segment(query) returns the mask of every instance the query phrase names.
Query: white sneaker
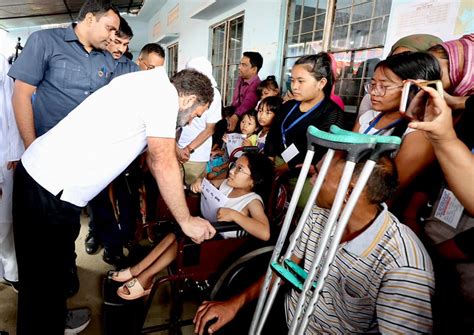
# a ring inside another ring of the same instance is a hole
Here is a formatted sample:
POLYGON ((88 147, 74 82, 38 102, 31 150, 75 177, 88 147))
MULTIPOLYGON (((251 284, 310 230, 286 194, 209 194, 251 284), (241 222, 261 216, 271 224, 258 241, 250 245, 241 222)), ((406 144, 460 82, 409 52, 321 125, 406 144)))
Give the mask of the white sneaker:
POLYGON ((72 309, 67 311, 65 330, 64 334, 69 335, 78 334, 86 328, 90 322, 91 316, 91 312, 89 308, 80 308, 76 309, 72 309))

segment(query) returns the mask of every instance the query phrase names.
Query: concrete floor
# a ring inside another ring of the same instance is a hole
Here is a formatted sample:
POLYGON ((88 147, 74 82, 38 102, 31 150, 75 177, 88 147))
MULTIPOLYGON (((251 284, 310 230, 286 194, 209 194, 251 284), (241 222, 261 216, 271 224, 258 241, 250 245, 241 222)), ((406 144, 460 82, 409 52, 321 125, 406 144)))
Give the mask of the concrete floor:
MULTIPOLYGON (((68 300, 68 308, 74 308, 88 306, 92 311, 92 319, 90 325, 80 334, 87 335, 98 335, 102 334, 102 304, 101 283, 103 276, 113 267, 102 261, 102 251, 95 255, 88 255, 85 251, 84 246, 84 242, 87 232, 88 217, 81 217, 81 232, 76 242, 77 263, 80 282, 80 290, 75 296, 68 300)), ((15 334, 16 323, 17 295, 10 286, 0 285, 0 330, 5 330, 11 335, 15 334)), ((163 323, 168 319, 170 297, 168 285, 163 285, 156 294, 150 313, 145 325, 163 323)), ((188 318, 192 318, 197 307, 195 302, 185 303, 183 317, 188 318)), ((193 326, 183 327, 183 334, 193 334, 193 326)), ((167 332, 158 332, 157 334, 167 334, 167 332)))

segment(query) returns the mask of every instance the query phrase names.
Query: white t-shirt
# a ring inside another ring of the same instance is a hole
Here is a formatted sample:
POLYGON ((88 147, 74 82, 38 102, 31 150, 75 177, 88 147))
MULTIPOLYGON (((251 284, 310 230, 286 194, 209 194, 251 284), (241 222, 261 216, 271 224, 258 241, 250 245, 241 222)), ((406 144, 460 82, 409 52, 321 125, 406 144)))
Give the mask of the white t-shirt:
MULTIPOLYGON (((367 128, 369 128, 370 124, 370 123, 381 113, 374 110, 370 109, 369 110, 359 116, 359 133, 364 133, 367 128)), ((388 129, 384 130, 380 133, 376 135, 379 135, 389 136, 393 133, 394 129, 395 128, 390 128, 388 129)), ((370 135, 374 134, 379 130, 376 125, 370 129, 368 133, 370 135)), ((403 138, 408 134, 414 131, 415 131, 415 129, 407 127, 402 137, 403 138)))
MULTIPOLYGON (((239 197, 232 198, 228 197, 228 201, 224 204, 223 208, 229 208, 240 212, 252 201, 256 199, 260 201, 263 206, 263 200, 259 195, 254 192, 250 192, 246 194, 239 197)), ((220 233, 224 239, 235 238, 239 237, 242 234, 246 235, 249 234, 245 231, 231 231, 227 232, 220 233)), ((229 196, 234 187, 230 187, 227 183, 227 180, 224 180, 219 189, 224 195, 229 196)))
MULTIPOLYGON (((221 96, 218 90, 214 87, 214 96, 213 101, 208 110, 207 110, 199 117, 194 118, 190 125, 183 127, 181 135, 178 142, 178 146, 182 148, 186 147, 190 143, 205 129, 207 123, 217 123, 221 118, 221 96)), ((191 154, 189 161, 196 162, 205 162, 209 161, 212 147, 212 135, 207 140, 194 150, 193 154, 191 154)))
POLYGON ((109 84, 96 91, 53 128, 45 134, 35 140, 22 157, 23 164, 28 173, 44 188, 55 195, 62 191, 61 199, 78 206, 84 206, 113 180, 143 151, 147 144, 147 137, 174 138, 179 104, 177 91, 170 82, 163 67, 159 67, 153 70, 136 72, 117 77, 109 84))
POLYGON ((359 115, 361 115, 372 109, 371 97, 370 94, 365 94, 365 95, 361 101, 359 107, 359 112, 358 110, 359 115))

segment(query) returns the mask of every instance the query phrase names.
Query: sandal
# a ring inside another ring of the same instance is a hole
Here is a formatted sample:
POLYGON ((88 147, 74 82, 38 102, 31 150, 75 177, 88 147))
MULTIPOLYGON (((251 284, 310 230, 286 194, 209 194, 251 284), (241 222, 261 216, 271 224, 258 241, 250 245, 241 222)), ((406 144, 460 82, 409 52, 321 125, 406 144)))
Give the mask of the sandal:
POLYGON ((119 282, 126 282, 132 279, 133 277, 130 271, 130 268, 128 268, 123 270, 117 271, 109 271, 108 273, 108 277, 114 281, 119 282))
POLYGON ((117 289, 117 293, 122 299, 129 300, 134 300, 149 295, 151 291, 151 289, 149 289, 145 290, 137 279, 138 278, 133 278, 133 279, 129 281, 124 285, 120 287, 117 289), (124 287, 127 287, 129 293, 128 294, 124 291, 124 287))

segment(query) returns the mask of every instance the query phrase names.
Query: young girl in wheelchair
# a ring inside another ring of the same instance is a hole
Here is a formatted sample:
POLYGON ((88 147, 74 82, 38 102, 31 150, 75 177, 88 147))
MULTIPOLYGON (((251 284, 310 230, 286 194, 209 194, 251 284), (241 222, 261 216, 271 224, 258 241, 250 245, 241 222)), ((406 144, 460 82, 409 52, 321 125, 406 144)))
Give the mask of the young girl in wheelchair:
MULTIPOLYGON (((218 221, 233 221, 243 228, 248 234, 265 241, 270 238, 270 230, 269 221, 265 213, 263 199, 268 199, 268 193, 271 188, 273 165, 270 159, 259 153, 244 153, 230 169, 228 179, 215 180, 211 182, 229 199, 218 211, 217 216, 218 221)), ((177 257, 178 247, 177 239, 175 233, 170 233, 140 262, 136 265, 120 271, 112 271, 110 276, 112 280, 126 283, 117 289, 117 295, 126 300, 134 300, 150 294, 154 276, 169 265, 177 257)), ((197 193, 201 191, 201 178, 191 185, 192 191, 197 193)), ((222 234, 222 238, 230 238, 238 236, 236 232, 227 232, 222 234)))

